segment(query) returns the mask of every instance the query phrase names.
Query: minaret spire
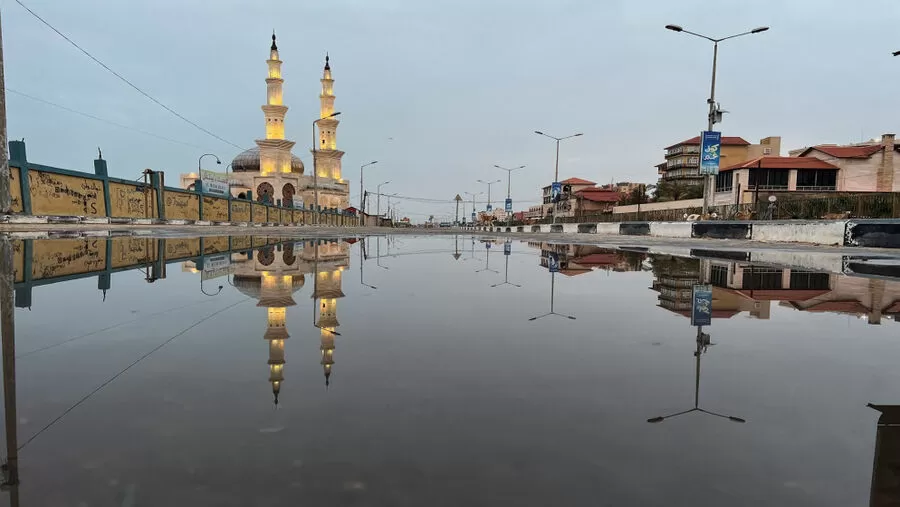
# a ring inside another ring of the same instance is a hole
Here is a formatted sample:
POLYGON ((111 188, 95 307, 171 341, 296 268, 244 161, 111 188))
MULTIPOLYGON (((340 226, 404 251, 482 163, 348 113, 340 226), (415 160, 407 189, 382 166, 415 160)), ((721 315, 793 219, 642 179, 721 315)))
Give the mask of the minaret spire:
POLYGON ((273 28, 272 39, 272 44, 270 49, 273 51, 277 51, 276 38, 275 30, 273 28))
POLYGON ((329 56, 328 52, 326 52, 325 65, 324 69, 329 70, 330 70, 329 56))

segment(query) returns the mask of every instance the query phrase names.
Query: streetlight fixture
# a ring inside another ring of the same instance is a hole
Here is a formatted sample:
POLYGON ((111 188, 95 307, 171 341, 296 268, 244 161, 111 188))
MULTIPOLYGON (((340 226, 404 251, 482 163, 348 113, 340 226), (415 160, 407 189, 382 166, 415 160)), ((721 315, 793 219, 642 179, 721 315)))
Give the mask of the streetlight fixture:
POLYGON ((476 181, 483 184, 486 184, 488 187, 487 198, 486 211, 492 211, 491 192, 491 186, 496 183, 500 183, 502 180, 486 181, 480 179, 476 181))
POLYGON ((893 56, 900 56, 900 51, 895 51, 891 54, 893 54, 893 56))
MULTIPOLYGON (((203 157, 211 156, 215 158, 217 164, 221 165, 221 161, 215 154, 209 153, 201 155, 198 159, 198 167, 197 178, 202 181, 202 169, 201 165, 203 157)), ((206 192, 206 189, 200 189, 204 192, 206 192)))
POLYGON ((312 122, 312 148, 313 160, 314 182, 314 201, 315 211, 313 216, 314 224, 318 225, 319 221, 319 211, 320 209, 319 204, 318 187, 317 158, 316 126, 319 121, 335 117, 341 114, 341 112, 335 112, 327 116, 317 119, 312 122))
MULTIPOLYGON (((509 168, 503 167, 495 164, 494 167, 508 172, 507 202, 511 202, 511 171, 522 169, 526 167, 525 165, 517 166, 519 167, 509 168)), ((512 213, 511 210, 507 212, 508 218, 508 225, 511 225, 512 213)))
MULTIPOLYGON (((708 102, 709 109, 707 131, 712 131, 715 123, 721 122, 721 112, 715 102, 715 92, 717 61, 718 44, 723 41, 747 35, 761 33, 769 30, 769 27, 758 27, 748 31, 717 39, 687 30, 678 25, 669 24, 664 27, 672 31, 692 35, 713 42, 714 46, 712 72, 710 95, 708 102)), ((707 175, 704 179, 704 193, 702 210, 702 214, 707 214, 712 192, 713 192, 715 175, 707 175)))
POLYGON ((365 167, 379 163, 377 160, 361 165, 360 170, 360 213, 364 213, 365 200, 364 202, 363 170, 365 167))
POLYGON ((201 272, 200 289, 201 293, 202 293, 207 296, 215 296, 219 294, 223 289, 223 285, 219 285, 217 291, 214 293, 209 293, 204 290, 203 285, 203 281, 202 274, 201 272))
MULTIPOLYGON (((543 136, 547 137, 556 141, 556 151, 555 166, 554 177, 553 182, 555 183, 559 181, 558 174, 559 150, 560 141, 576 137, 582 136, 584 133, 578 133, 563 137, 557 137, 549 135, 540 131, 535 130, 534 133, 543 136)), ((553 222, 555 225, 557 216, 555 202, 554 205, 553 222)))
POLYGON ((392 182, 390 181, 386 181, 376 186, 378 187, 377 188, 377 215, 380 219, 381 216, 380 211, 380 205, 381 187, 390 183, 392 182))

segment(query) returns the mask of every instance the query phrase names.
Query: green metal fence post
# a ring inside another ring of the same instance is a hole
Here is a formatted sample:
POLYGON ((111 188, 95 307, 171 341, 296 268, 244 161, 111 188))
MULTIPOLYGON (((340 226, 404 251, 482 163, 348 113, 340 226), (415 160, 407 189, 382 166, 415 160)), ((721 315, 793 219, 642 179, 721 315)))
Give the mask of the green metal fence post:
POLYGON ((20 180, 20 185, 22 200, 22 210, 25 215, 32 215, 32 209, 29 176, 26 148, 24 141, 9 141, 9 152, 10 156, 9 164, 19 168, 20 180))

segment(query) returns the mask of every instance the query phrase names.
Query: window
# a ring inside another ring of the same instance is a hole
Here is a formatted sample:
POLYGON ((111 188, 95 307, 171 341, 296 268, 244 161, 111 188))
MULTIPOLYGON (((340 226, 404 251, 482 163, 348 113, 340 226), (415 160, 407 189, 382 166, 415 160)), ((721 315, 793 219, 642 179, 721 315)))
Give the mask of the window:
POLYGON ((836 190, 836 182, 837 170, 798 170, 797 181, 797 190, 836 190))
POLYGON ((755 268, 750 267, 744 268, 742 284, 742 289, 749 290, 782 289, 782 280, 783 270, 778 269, 760 268, 755 268))
POLYGON ((772 151, 772 149, 767 147, 763 149, 763 155, 768 156, 766 155, 771 155, 772 151))
POLYGON ((711 284, 718 287, 727 287, 729 266, 713 265, 711 267, 711 284))
POLYGON ((733 171, 727 171, 723 172, 719 172, 716 176, 716 183, 715 192, 728 192, 732 191, 733 187, 733 171))
POLYGON ((788 189, 788 175, 789 171, 784 169, 768 169, 750 168, 748 188, 754 189, 757 185, 758 180, 760 189, 788 189))
POLYGON ((792 271, 790 274, 790 289, 823 290, 830 290, 830 275, 827 273, 792 271))

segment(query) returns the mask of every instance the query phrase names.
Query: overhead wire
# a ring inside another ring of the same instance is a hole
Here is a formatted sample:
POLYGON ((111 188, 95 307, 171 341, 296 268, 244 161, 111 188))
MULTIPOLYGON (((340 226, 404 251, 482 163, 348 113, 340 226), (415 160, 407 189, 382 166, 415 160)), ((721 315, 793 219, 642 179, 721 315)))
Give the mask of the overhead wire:
POLYGON ((222 142, 230 145, 240 150, 244 150, 241 146, 229 141, 201 126, 195 122, 187 118, 151 95, 111 68, 44 19, 20 0, 15 0, 17 3, 43 24, 49 28, 85 55, 126 84, 144 96, 170 113, 187 123, 210 136, 222 142))
POLYGON ((194 144, 170 138, 137 128, 133 127, 77 110, 52 102, 6 87, 6 91, 19 96, 78 115, 115 126, 116 127, 133 131, 149 136, 166 141, 196 148, 203 149, 208 149, 208 148, 194 144))

